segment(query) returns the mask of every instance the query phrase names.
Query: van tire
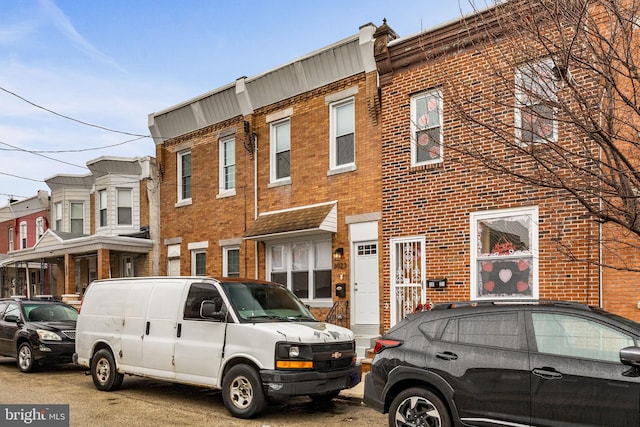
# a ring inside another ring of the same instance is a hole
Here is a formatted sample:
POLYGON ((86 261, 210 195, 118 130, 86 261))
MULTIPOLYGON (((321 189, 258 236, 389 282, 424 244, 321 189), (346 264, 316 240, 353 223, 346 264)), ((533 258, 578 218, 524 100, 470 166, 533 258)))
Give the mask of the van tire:
POLYGON ((124 376, 123 374, 117 372, 117 370, 114 358, 110 350, 106 349, 101 349, 94 354, 91 363, 91 373, 94 384, 97 389, 103 391, 113 391, 119 389, 123 382, 124 376))
POLYGON ((222 395, 225 406, 230 413, 235 417, 245 419, 253 418, 261 412, 266 406, 266 401, 264 392, 261 381, 258 374, 255 369, 245 364, 239 364, 232 367, 225 375, 223 379, 223 386, 222 395))

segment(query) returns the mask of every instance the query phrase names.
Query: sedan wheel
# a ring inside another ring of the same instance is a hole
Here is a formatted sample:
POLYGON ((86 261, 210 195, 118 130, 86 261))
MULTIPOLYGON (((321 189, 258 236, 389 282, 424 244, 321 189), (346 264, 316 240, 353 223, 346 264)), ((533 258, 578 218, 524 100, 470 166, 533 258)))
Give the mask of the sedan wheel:
POLYGON ((431 427, 450 427, 451 425, 447 408, 440 398, 432 392, 428 390, 420 388, 410 388, 399 394, 393 401, 389 411, 389 427, 406 427, 410 426, 431 427))
POLYGON ((17 365, 21 371, 27 373, 32 372, 35 368, 35 363, 33 355, 33 349, 30 343, 26 342, 21 344, 18 350, 17 359, 17 365))

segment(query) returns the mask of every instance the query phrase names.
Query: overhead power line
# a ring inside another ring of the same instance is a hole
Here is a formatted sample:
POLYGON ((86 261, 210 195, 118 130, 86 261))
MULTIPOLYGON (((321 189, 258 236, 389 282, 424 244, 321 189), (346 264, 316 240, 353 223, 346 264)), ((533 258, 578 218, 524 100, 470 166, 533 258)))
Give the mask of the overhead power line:
POLYGON ((0 90, 1 90, 11 95, 36 108, 41 109, 59 117, 87 126, 96 128, 110 132, 122 134, 131 136, 140 137, 152 137, 149 135, 144 135, 121 131, 90 123, 68 116, 42 106, 31 101, 1 86, 0 85, 0 90))

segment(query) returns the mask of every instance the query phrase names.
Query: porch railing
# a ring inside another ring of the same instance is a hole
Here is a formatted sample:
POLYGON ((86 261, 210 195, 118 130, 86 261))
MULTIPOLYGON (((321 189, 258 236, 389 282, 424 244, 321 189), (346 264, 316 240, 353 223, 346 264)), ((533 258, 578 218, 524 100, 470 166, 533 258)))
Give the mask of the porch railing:
POLYGON ((331 309, 325 319, 325 322, 337 325, 339 326, 348 327, 349 321, 349 301, 335 301, 331 309))

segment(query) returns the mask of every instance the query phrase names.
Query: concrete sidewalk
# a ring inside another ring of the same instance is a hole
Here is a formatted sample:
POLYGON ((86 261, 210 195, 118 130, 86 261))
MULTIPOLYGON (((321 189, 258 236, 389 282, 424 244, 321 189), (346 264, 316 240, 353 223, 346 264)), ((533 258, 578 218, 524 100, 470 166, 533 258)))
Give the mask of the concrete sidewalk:
POLYGON ((351 400, 362 401, 363 399, 364 387, 364 383, 367 373, 363 373, 361 378, 361 382, 354 387, 349 389, 342 390, 339 397, 346 398, 351 400))

